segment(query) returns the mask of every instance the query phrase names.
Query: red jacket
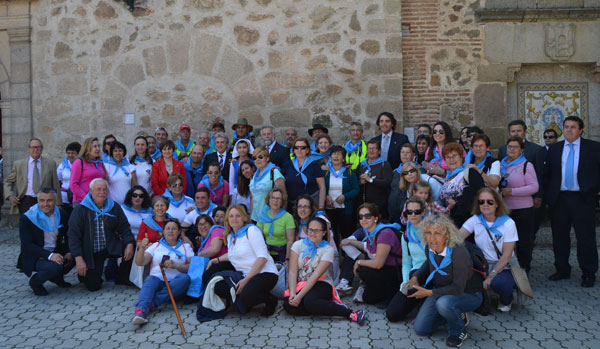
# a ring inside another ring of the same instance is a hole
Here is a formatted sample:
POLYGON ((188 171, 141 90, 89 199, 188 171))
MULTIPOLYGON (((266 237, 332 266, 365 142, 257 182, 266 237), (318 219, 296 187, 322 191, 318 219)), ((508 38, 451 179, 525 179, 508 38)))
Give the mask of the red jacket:
MULTIPOLYGON (((152 188, 153 192, 153 196, 165 194, 164 193, 167 188, 168 175, 164 161, 162 157, 154 163, 152 168, 151 179, 152 188)), ((173 160, 173 169, 172 173, 178 173, 182 175, 183 180, 184 190, 187 186, 185 168, 183 163, 174 159, 173 160)))

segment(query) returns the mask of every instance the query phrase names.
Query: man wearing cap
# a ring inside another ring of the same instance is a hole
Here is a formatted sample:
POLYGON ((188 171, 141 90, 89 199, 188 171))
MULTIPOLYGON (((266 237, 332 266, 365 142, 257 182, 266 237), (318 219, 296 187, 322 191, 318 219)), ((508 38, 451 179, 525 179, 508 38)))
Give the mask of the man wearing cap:
POLYGON ((219 133, 225 133, 225 128, 223 123, 219 121, 215 121, 212 125, 211 129, 212 131, 212 135, 209 142, 208 146, 208 150, 205 150, 205 155, 207 155, 216 151, 215 142, 215 135, 219 133))
POLYGON ((190 126, 186 124, 182 124, 179 128, 179 139, 175 142, 177 159, 182 160, 189 156, 195 144, 192 140, 190 142, 191 130, 190 126))
POLYGON ((250 135, 253 129, 253 125, 249 125, 247 118, 240 118, 237 123, 233 124, 231 129, 235 131, 232 138, 231 143, 231 150, 233 150, 233 147, 239 139, 248 139, 254 147, 254 136, 250 135))
POLYGON ((316 141, 321 135, 328 134, 328 129, 321 124, 314 124, 312 128, 308 130, 309 135, 313 138, 313 142, 312 142, 310 147, 312 152, 316 152, 317 151, 316 146, 316 141))
POLYGON ((288 149, 281 145, 276 141, 272 126, 267 125, 267 126, 262 127, 260 134, 262 139, 265 146, 269 152, 270 162, 282 169, 285 162, 289 161, 289 153, 288 149))
POLYGON ((388 112, 382 112, 378 117, 376 123, 382 133, 382 134, 371 139, 380 142, 381 146, 381 157, 389 163, 393 169, 399 168, 400 162, 400 150, 403 144, 410 142, 406 135, 394 132, 397 122, 393 114, 388 112))

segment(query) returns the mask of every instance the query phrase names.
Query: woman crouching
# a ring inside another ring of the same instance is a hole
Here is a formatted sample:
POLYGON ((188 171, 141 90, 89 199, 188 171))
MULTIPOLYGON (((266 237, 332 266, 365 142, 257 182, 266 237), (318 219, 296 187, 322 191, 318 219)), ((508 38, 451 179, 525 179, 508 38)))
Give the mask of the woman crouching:
POLYGON ((313 218, 308 222, 307 237, 294 243, 291 248, 289 259, 289 271, 288 280, 289 290, 285 291, 284 309, 292 315, 315 315, 338 316, 346 317, 351 321, 356 322, 360 325, 364 324, 365 314, 363 310, 352 310, 342 304, 333 285, 333 281, 327 270, 334 260, 334 250, 327 241, 322 239, 328 232, 328 224, 321 218, 313 218))
POLYGON ((456 228, 450 220, 443 216, 430 216, 421 223, 421 230, 424 239, 427 244, 426 251, 427 260, 411 278, 407 283, 409 298, 426 298, 419 311, 414 323, 415 333, 424 336, 429 335, 441 325, 447 322, 449 335, 446 341, 448 347, 459 347, 467 336, 466 329, 467 318, 465 313, 475 310, 481 305, 483 298, 481 280, 478 284, 471 267, 472 260, 469 252, 463 245, 456 228))
POLYGON ((165 302, 169 301, 169 295, 159 266, 164 256, 169 256, 170 259, 166 260, 163 265, 165 274, 170 286, 171 291, 175 300, 183 298, 187 290, 190 283, 190 279, 187 273, 189 266, 190 259, 193 255, 193 249, 189 244, 183 243, 180 237, 181 227, 177 219, 166 219, 163 231, 163 236, 159 241, 148 246, 148 242, 145 238, 139 246, 135 262, 140 267, 152 262, 151 274, 146 278, 140 291, 138 301, 135 306, 135 311, 132 323, 135 325, 142 325, 148 323, 148 313, 165 302))

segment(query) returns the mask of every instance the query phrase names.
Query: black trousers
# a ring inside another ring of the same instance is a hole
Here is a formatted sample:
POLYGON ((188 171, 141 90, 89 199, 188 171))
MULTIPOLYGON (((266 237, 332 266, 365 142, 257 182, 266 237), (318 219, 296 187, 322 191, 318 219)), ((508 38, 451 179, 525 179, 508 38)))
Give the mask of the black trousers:
POLYGON ((337 246, 341 246, 340 245, 341 240, 346 238, 354 232, 353 225, 352 216, 346 216, 344 208, 337 208, 335 209, 327 209, 326 212, 327 217, 329 218, 331 223, 335 241, 337 246))
POLYGON ((518 209, 511 210, 510 216, 515 222, 518 234, 519 241, 516 244, 516 253, 520 266, 526 270, 529 271, 531 264, 534 240, 535 235, 534 230, 535 219, 534 218, 534 207, 518 209))
MULTIPOLYGON (((386 311, 386 316, 390 322, 395 322, 403 320, 415 307, 420 307, 424 299, 409 298, 400 291, 398 291, 392 299, 386 311)), ((410 271, 410 277, 412 277, 416 270, 410 271)))
POLYGON ((332 294, 332 285, 324 281, 318 281, 306 294, 301 301, 298 307, 293 306, 289 304, 289 297, 285 297, 283 305, 284 309, 291 315, 315 315, 336 316, 349 317, 352 311, 352 310, 347 307, 337 303, 331 300, 332 294))
POLYGON ((19 205, 18 206, 19 214, 22 215, 37 203, 37 197, 34 197, 25 195, 20 201, 19 205))
POLYGON ((342 262, 340 274, 340 278, 342 278, 348 280, 350 285, 352 285, 353 280, 354 276, 353 271, 355 260, 347 256, 344 256, 344 258, 342 262))
POLYGON ((381 269, 375 269, 367 267, 359 267, 358 272, 360 278, 364 283, 365 288, 363 298, 364 303, 370 304, 374 304, 385 301, 391 300, 398 290, 402 280, 399 278, 398 271, 396 267, 384 265, 381 269))
POLYGON ((558 272, 563 272, 570 273, 571 269, 568 259, 569 259, 571 243, 570 234, 571 227, 574 227, 577 244, 577 259, 583 275, 590 276, 595 275, 598 269, 598 252, 596 242, 595 219, 595 204, 593 201, 589 202, 585 202, 582 196, 579 192, 560 192, 557 202, 551 209, 552 215, 551 228, 552 226, 553 247, 555 259, 555 267, 558 272))
POLYGON ((104 250, 93 254, 94 269, 90 269, 89 267, 84 277, 78 276, 80 281, 83 282, 86 287, 89 291, 98 291, 101 287, 103 282, 102 277, 105 262, 108 257, 108 254, 106 250, 104 250))

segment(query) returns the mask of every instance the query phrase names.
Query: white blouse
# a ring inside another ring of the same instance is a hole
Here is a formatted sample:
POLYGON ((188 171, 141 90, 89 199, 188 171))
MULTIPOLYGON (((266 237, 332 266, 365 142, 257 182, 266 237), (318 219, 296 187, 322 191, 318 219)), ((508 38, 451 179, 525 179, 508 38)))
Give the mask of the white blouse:
POLYGON ((238 272, 242 272, 245 277, 247 275, 258 258, 266 258, 267 262, 259 273, 263 273, 267 272, 277 274, 278 272, 273 260, 269 253, 261 229, 255 226, 251 226, 247 231, 247 234, 242 237, 236 239, 235 243, 229 243, 231 235, 228 236, 228 257, 230 262, 238 272))

